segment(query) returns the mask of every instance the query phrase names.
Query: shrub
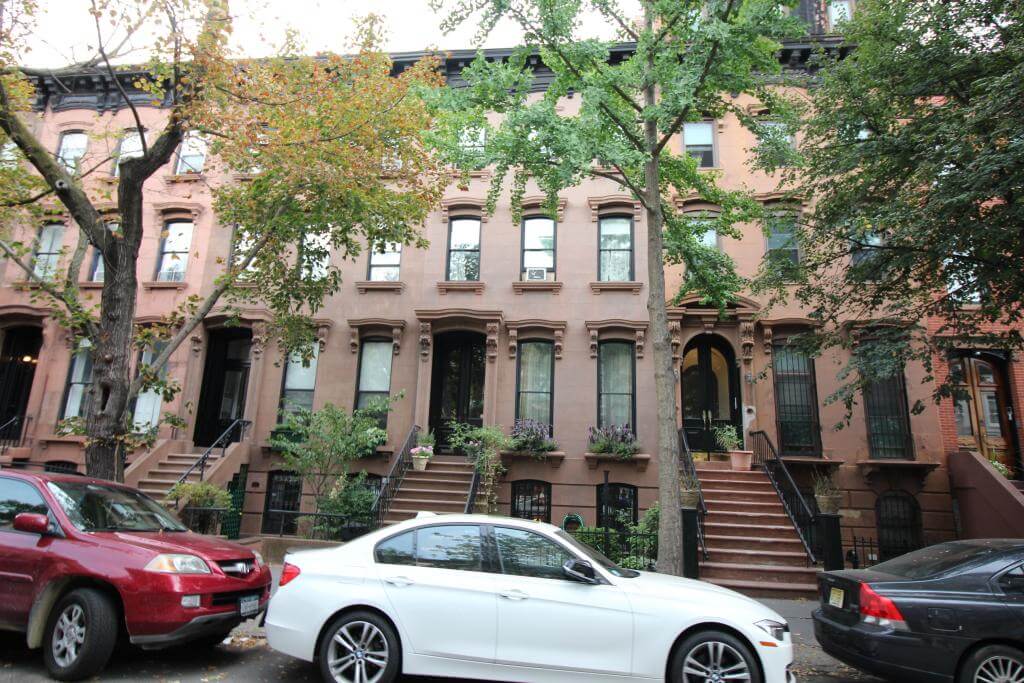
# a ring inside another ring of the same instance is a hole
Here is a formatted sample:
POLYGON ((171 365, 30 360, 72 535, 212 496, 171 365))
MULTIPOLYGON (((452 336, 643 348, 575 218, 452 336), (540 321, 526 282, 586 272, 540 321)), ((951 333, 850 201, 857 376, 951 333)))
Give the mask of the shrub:
POLYGON ((723 425, 712 428, 716 442, 723 450, 730 451, 739 450, 742 444, 742 440, 736 428, 732 425, 723 425))
POLYGON ((999 461, 995 459, 990 459, 989 461, 992 466, 999 474, 1008 479, 1012 479, 1012 472, 1006 465, 999 461))
POLYGON ((639 451, 639 444, 631 429, 625 425, 612 425, 600 428, 589 427, 589 449, 591 453, 611 454, 624 459, 628 459, 639 451))
POLYGON ((208 482, 186 482, 176 483, 167 493, 166 500, 179 502, 183 507, 204 508, 230 508, 232 501, 231 495, 228 491, 208 482))
POLYGON ((510 448, 515 451, 532 453, 536 455, 557 450, 559 445, 549 437, 550 431, 550 425, 528 418, 515 420, 512 428, 510 438, 510 448))

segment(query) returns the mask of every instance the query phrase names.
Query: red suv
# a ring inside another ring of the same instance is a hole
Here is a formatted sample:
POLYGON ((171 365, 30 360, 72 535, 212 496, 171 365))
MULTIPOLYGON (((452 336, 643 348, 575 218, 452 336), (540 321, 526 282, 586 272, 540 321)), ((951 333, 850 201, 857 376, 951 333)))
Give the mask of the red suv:
POLYGON ((92 676, 104 667, 120 635, 142 648, 158 648, 188 642, 215 645, 243 620, 261 614, 270 596, 271 572, 258 553, 236 544, 190 532, 160 504, 132 488, 106 481, 70 475, 42 474, 0 469, 0 628, 24 631, 29 648, 42 647, 46 666, 54 679, 75 680, 92 676))

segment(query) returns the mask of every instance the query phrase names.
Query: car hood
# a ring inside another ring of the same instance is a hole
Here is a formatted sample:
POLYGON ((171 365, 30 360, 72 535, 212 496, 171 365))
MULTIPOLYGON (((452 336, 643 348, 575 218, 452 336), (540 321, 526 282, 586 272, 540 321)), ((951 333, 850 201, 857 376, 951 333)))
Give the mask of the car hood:
POLYGON ((255 557, 249 548, 217 538, 186 532, 95 532, 90 535, 98 540, 127 545, 142 551, 151 551, 153 555, 165 553, 183 553, 199 555, 211 560, 229 560, 250 559, 255 557))
POLYGON ((616 580, 618 585, 628 592, 656 598, 660 600, 678 600, 690 603, 697 601, 707 601, 707 604, 740 607, 748 610, 752 608, 764 610, 767 618, 784 621, 782 617, 760 602, 730 589, 703 581, 649 572, 639 572, 639 577, 616 580))

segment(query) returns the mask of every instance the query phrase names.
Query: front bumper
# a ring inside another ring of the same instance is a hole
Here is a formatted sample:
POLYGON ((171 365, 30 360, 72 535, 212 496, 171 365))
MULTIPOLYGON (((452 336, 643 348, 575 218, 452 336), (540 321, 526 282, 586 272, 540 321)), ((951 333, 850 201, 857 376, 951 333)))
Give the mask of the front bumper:
POLYGON ((144 649, 157 649, 175 646, 206 636, 225 632, 231 630, 247 619, 260 617, 262 613, 243 618, 236 612, 232 613, 209 614, 197 617, 172 632, 164 634, 130 636, 130 642, 144 649))
POLYGON ((918 681, 926 683, 950 683, 953 679, 952 672, 955 667, 955 661, 943 661, 948 655, 941 649, 924 643, 912 634, 896 632, 860 623, 850 626, 829 618, 819 609, 812 613, 816 639, 826 653, 847 664, 867 673, 895 681, 918 681), (929 670, 919 669, 918 665, 928 663, 929 670))

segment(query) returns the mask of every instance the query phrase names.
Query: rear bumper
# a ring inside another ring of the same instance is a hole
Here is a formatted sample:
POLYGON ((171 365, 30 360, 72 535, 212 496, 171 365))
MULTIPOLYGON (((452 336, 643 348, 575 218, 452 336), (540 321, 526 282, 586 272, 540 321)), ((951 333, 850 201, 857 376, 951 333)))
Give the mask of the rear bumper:
POLYGON ((954 670, 955 661, 944 661, 945 653, 938 648, 928 646, 923 652, 920 640, 911 635, 895 634, 891 631, 877 631, 861 624, 849 626, 828 618, 818 608, 813 614, 815 637, 825 652, 839 660, 864 672, 896 681, 919 681, 923 683, 950 683, 954 676, 943 672, 954 670), (925 670, 917 667, 927 662, 932 670, 925 670))

